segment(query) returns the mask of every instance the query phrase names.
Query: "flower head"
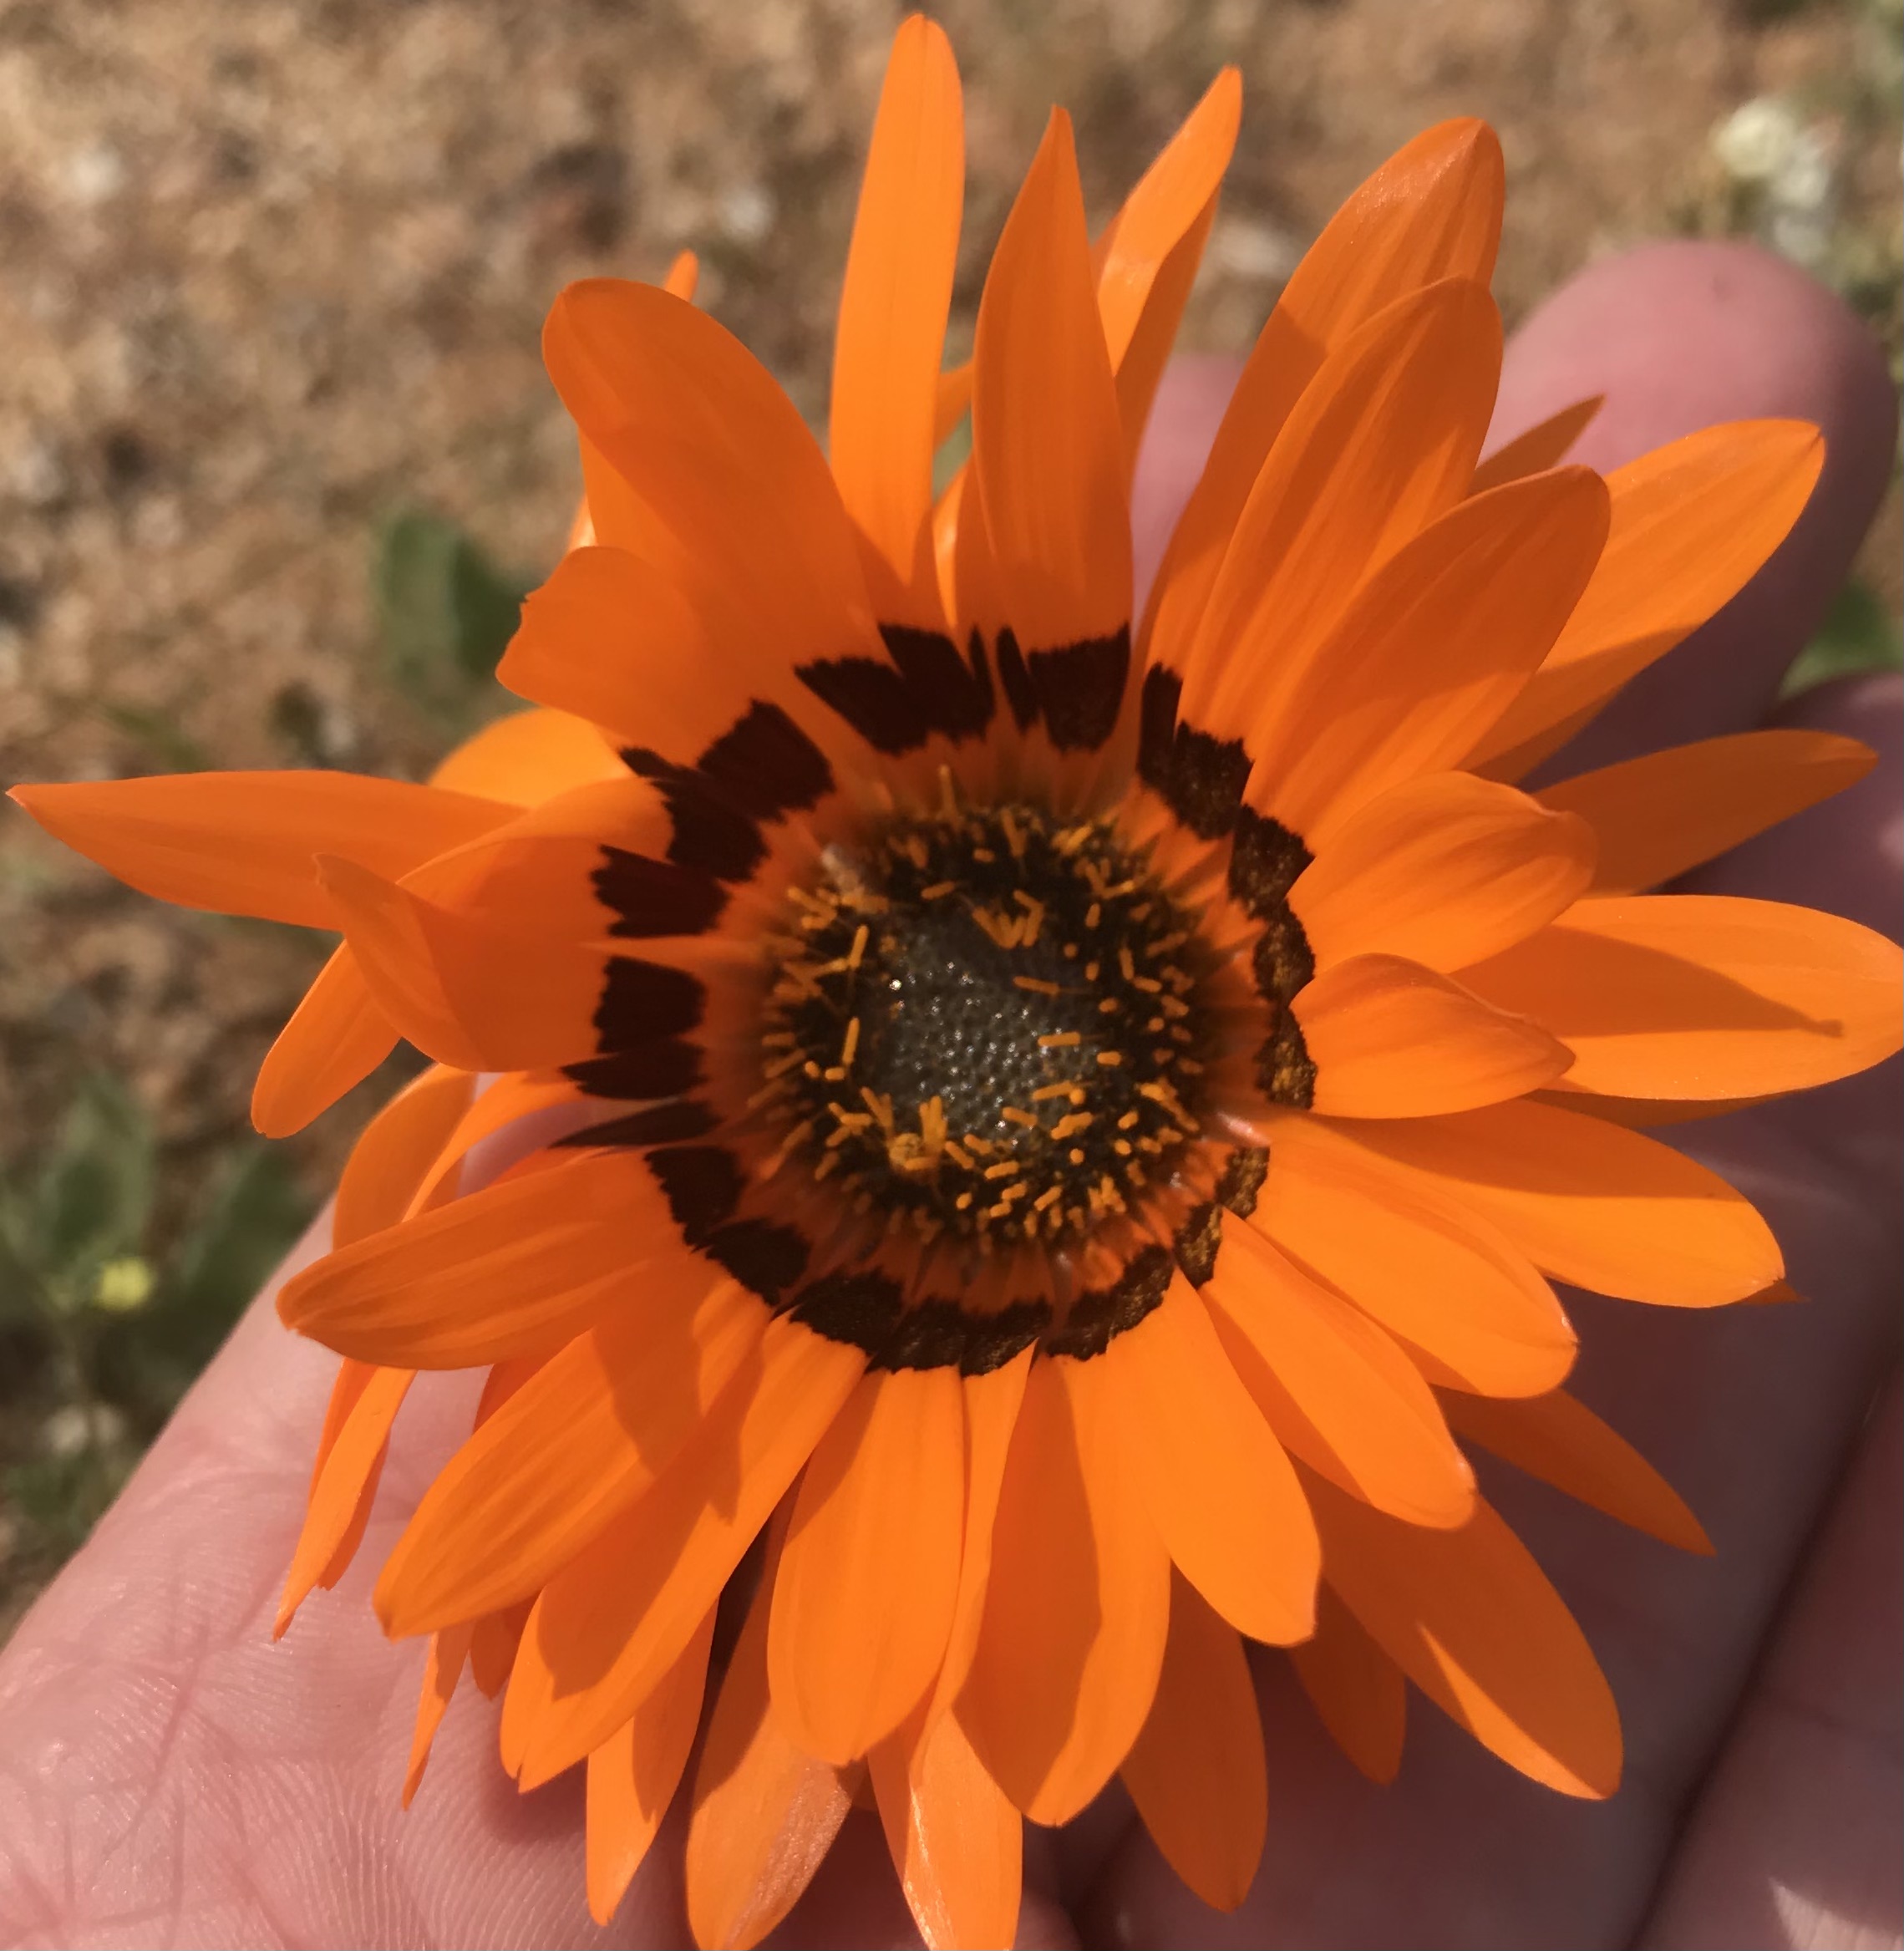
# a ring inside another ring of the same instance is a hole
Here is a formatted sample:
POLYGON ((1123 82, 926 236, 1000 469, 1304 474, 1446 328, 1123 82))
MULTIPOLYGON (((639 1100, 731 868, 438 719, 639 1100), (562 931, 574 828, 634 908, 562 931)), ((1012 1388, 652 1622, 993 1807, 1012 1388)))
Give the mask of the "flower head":
POLYGON ((1617 1717, 1590 1649, 1533 1561, 1475 1489, 1475 1444, 1676 1543, 1707 1549, 1694 1517, 1643 1461, 1563 1389, 1575 1343, 1551 1278, 1650 1303, 1704 1308, 1775 1288, 1779 1249, 1743 1197, 1638 1128, 1841 1077, 1897 1048, 1897 951, 1846 922, 1776 904, 1646 892, 1859 775, 1861 748, 1802 731, 1713 739, 1529 793, 1512 784, 1749 579, 1802 510, 1820 465, 1815 430, 1776 421, 1709 429, 1606 477, 1561 462, 1591 402, 1482 460, 1501 353, 1489 279, 1501 213, 1499 150, 1477 123, 1429 130, 1358 191, 1301 265, 1267 324, 1141 613, 1135 608, 1128 484, 1145 419, 1211 220, 1240 107, 1226 73, 1094 243, 1064 115, 1055 114, 992 259, 970 368, 941 372, 963 187, 958 80, 942 34, 915 18, 895 43, 847 266, 826 455, 759 364, 675 289, 592 280, 562 293, 545 335, 548 368, 580 431, 587 499, 573 547, 529 606, 501 674, 539 708, 490 729, 421 786, 329 775, 234 775, 24 790, 36 816, 135 883, 178 901, 341 929, 345 938, 265 1064, 258 1122, 294 1129, 406 1038, 436 1063, 367 1130, 339 1189, 334 1252, 284 1288, 283 1318, 344 1356, 281 1622, 350 1561, 395 1413, 417 1369, 487 1368, 475 1430, 425 1495, 376 1588, 388 1631, 432 1636, 409 1791, 461 1672, 503 1700, 502 1758, 526 1788, 586 1761, 590 1900, 606 1917, 655 1833, 708 1705, 688 1842, 690 1908, 703 1943, 754 1943, 793 1903, 865 1783, 929 1943, 1007 1943, 1018 1908, 1021 1818, 1062 1822, 1120 1773, 1165 1855, 1213 1903, 1241 1899, 1262 1842, 1265 1767, 1244 1643, 1287 1645, 1324 1722, 1371 1775, 1397 1766, 1405 1679, 1515 1766, 1570 1795, 1610 1793, 1621 1766, 1617 1717), (547 1141, 482 1190, 458 1190, 471 1147, 528 1115, 547 1141), (935 500, 933 455, 970 402, 972 460, 935 500), (724 1668, 709 1664, 724 1593, 742 1620, 724 1668))

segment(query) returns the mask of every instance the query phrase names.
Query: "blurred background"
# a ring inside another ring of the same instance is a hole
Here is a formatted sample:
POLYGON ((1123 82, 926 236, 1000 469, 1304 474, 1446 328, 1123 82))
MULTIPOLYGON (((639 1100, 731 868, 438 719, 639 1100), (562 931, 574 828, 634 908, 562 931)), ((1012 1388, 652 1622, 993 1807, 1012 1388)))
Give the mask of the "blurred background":
MULTIPOLYGON (((604 271, 657 279, 682 247, 702 255, 701 302, 760 354, 816 424, 823 421, 831 324, 866 132, 897 8, 855 0, 0 0, 0 783, 212 768, 335 765, 414 777, 505 702, 490 675, 520 601, 555 557, 578 491, 571 435, 538 362, 541 318, 565 281, 604 271)), ((1094 222, 1102 220, 1224 62, 1243 70, 1245 126, 1183 342, 1198 350, 1246 350, 1298 256, 1348 190, 1421 126, 1454 113, 1487 116, 1506 150, 1510 206, 1496 287, 1510 323, 1592 257, 1660 234, 1750 235, 1811 268, 1900 350, 1900 50, 1904 0, 957 0, 942 8, 966 78, 969 184, 952 351, 967 348, 983 263, 1054 99, 1074 113, 1094 222)), ((399 1059, 292 1143, 266 1147, 245 1110, 256 1064, 328 946, 296 931, 170 910, 122 888, 10 814, 0 818, 0 1636, 90 1522, 327 1186, 399 1059)), ((1900 534, 1896 486, 1855 578, 1791 680, 1898 658, 1900 534)))

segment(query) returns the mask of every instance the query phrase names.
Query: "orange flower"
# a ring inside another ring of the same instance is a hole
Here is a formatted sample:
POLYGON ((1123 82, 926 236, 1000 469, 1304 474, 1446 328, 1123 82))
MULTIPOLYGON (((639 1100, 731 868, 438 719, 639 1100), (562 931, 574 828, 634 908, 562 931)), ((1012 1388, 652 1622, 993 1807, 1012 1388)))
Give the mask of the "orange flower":
POLYGON ((574 548, 529 604, 502 675, 541 707, 485 732, 424 786, 307 772, 23 789, 42 822, 135 884, 177 902, 342 930, 340 947, 265 1064, 261 1127, 295 1129, 406 1038, 437 1062, 368 1127, 339 1188, 334 1252, 284 1288, 282 1318, 344 1356, 279 1624, 350 1561, 405 1387, 418 1369, 488 1368, 475 1430, 426 1494, 376 1588, 388 1632, 432 1636, 408 1795, 462 1670, 503 1701, 502 1757, 526 1789, 586 1760, 590 1903, 612 1912, 674 1793, 709 1699, 687 1848, 689 1909, 701 1943, 754 1943, 799 1896, 854 1797, 870 1791, 929 1943, 1007 1943, 1018 1909, 1021 1821, 1064 1821, 1120 1773, 1165 1855, 1211 1903, 1241 1901, 1262 1842, 1266 1771, 1244 1642, 1287 1645, 1323 1720, 1372 1776, 1398 1766, 1405 1678, 1513 1766, 1570 1795, 1610 1793, 1622 1755, 1615 1707, 1587 1643, 1531 1558, 1475 1491, 1473 1444, 1676 1544, 1709 1548, 1676 1494, 1563 1388, 1575 1342, 1550 1278, 1648 1303, 1705 1308, 1775 1289, 1779 1248, 1742 1196, 1638 1129, 1825 1082, 1899 1047, 1898 951, 1848 922, 1771 902, 1645 892, 1860 775, 1861 747, 1799 730, 1709 740, 1526 794, 1511 784, 1745 582, 1791 527, 1819 472, 1815 430, 1773 421, 1709 429, 1611 475, 1559 464, 1590 405, 1480 461, 1501 355, 1489 278, 1501 213, 1499 149, 1477 123, 1431 130, 1353 196, 1297 271, 1263 331, 1142 617, 1134 617, 1128 482, 1140 432, 1211 219, 1240 106, 1226 72, 1094 246, 1088 238, 1067 119, 1055 114, 992 260, 970 371, 940 372, 963 191, 959 84, 942 34, 914 18, 895 43, 850 250, 837 342, 829 461, 763 368, 681 292, 592 280, 563 293, 546 327, 548 367, 581 431, 587 500, 574 548), (458 1190, 470 1147, 532 1111, 568 1129, 481 1191, 458 1190), (972 460, 934 506, 933 454, 970 399, 972 460), (724 1593, 744 1614, 724 1672, 708 1664, 724 1593))

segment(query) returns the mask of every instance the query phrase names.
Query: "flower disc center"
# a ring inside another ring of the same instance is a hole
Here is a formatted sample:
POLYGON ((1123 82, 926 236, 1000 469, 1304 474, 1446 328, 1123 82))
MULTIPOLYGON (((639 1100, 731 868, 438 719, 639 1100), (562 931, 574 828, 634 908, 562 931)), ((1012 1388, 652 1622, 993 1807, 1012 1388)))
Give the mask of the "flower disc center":
POLYGON ((1165 892, 1145 862, 1099 821, 1061 826, 1022 804, 896 821, 855 860, 830 860, 821 880, 793 894, 800 942, 774 988, 763 1051, 777 1110, 790 1125, 781 1149, 840 1187, 856 1208, 931 1238, 942 1230, 988 1242, 1054 1237, 1127 1209, 1167 1168, 1168 1156, 1201 1130, 1211 1031, 1195 917, 1165 892))

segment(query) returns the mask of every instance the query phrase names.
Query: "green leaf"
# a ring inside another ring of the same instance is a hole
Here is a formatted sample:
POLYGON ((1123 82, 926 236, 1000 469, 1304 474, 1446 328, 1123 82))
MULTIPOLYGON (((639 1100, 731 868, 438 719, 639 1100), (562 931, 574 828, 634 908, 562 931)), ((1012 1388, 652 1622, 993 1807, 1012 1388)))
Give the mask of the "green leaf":
POLYGON ((27 1242, 33 1231, 35 1215, 33 1202, 4 1184, 0 1184, 0 1329, 39 1327, 44 1297, 42 1278, 28 1257, 27 1242))
POLYGON ((1790 666, 1781 687, 1781 697, 1790 698, 1829 679, 1904 667, 1904 636, 1881 597, 1866 585, 1853 578, 1841 589, 1816 635, 1790 666))
POLYGON ((121 1080, 107 1073, 95 1073, 82 1080, 36 1187, 12 1228, 14 1251, 50 1284, 81 1293, 89 1289, 101 1265, 137 1249, 150 1211, 156 1147, 150 1118, 121 1080))
POLYGON ((492 678, 495 666, 518 625, 524 588, 495 566, 475 542, 454 524, 421 511, 401 511, 384 523, 378 538, 374 582, 384 658, 392 680, 418 701, 435 710, 465 711, 471 691, 492 678))
POLYGON ((13 1466, 0 1474, 0 1492, 36 1532, 41 1549, 63 1559, 81 1546, 129 1475, 135 1456, 121 1449, 104 1450, 90 1445, 70 1456, 38 1458, 13 1466))

